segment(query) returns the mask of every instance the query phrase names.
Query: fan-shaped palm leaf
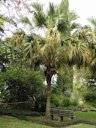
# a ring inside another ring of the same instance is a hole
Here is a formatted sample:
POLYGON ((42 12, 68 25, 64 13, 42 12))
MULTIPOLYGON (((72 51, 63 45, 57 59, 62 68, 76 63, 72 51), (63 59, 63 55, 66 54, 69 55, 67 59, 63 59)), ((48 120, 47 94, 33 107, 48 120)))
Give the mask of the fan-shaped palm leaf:
POLYGON ((33 18, 35 25, 36 26, 40 28, 44 27, 45 26, 46 28, 46 18, 47 18, 45 14, 43 14, 45 13, 41 11, 39 12, 35 12, 34 15, 34 20, 33 18))
POLYGON ((87 20, 93 25, 94 25, 95 28, 96 26, 96 19, 94 18, 89 18, 87 20))
POLYGON ((38 12, 42 11, 43 8, 42 5, 37 2, 36 2, 32 4, 32 6, 36 12, 38 12))
POLYGON ((69 21, 73 21, 79 18, 77 14, 75 13, 77 12, 72 11, 71 10, 68 14, 69 21))
POLYGON ((75 64, 79 67, 82 65, 86 66, 86 64, 88 64, 90 60, 90 56, 91 56, 90 52, 88 48, 88 45, 82 41, 75 42, 77 41, 73 40, 72 39, 71 43, 68 48, 68 56, 69 60, 68 58, 69 64, 70 65, 74 65, 75 64))

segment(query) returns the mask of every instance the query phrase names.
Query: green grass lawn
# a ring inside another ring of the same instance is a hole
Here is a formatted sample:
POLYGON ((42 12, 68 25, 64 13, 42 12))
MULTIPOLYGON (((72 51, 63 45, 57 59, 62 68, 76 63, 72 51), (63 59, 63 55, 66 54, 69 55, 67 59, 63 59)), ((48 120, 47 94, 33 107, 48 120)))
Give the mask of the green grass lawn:
MULTIPOLYGON (((43 125, 34 123, 31 121, 29 121, 25 120, 10 116, 1 116, 0 114, 0 128, 53 128, 45 125, 43 125)), ((75 118, 87 120, 94 121, 96 121, 96 112, 75 112, 75 118)), ((96 128, 96 126, 84 124, 79 124, 77 125, 72 125, 65 128, 96 128)), ((45 118, 44 116, 35 116, 37 117, 31 116, 33 119, 34 121, 35 118, 41 120, 41 121, 46 119, 45 118)))
POLYGON ((96 112, 76 112, 75 114, 75 118, 84 119, 84 120, 88 120, 93 121, 91 120, 96 121, 96 112))
POLYGON ((84 124, 77 124, 79 125, 74 125, 66 127, 67 128, 96 128, 96 126, 84 124))
MULTIPOLYGON (((45 125, 43 125, 34 123, 30 121, 23 120, 10 116, 0 116, 0 128, 53 128, 45 125)), ((65 128, 96 128, 96 126, 84 124, 79 124, 77 125, 72 125, 65 128)))
POLYGON ((34 123, 30 121, 21 120, 17 118, 8 116, 1 116, 0 119, 0 128, 52 128, 44 125, 41 125, 34 123))

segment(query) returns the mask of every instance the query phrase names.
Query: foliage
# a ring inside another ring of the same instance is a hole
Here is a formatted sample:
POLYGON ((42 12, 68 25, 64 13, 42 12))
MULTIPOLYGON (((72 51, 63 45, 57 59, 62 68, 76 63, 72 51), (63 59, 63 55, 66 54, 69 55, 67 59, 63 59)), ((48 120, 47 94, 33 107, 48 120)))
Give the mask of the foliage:
POLYGON ((95 112, 96 110, 96 105, 94 104, 96 104, 93 100, 93 102, 89 101, 86 101, 84 105, 84 109, 82 109, 83 112, 83 110, 87 112, 90 111, 91 111, 95 112))
POLYGON ((70 101, 68 97, 67 97, 63 98, 63 99, 61 103, 61 107, 66 107, 70 106, 70 101))
POLYGON ((61 102, 62 100, 60 99, 62 98, 54 94, 52 96, 52 107, 60 107, 61 102))
POLYGON ((62 97, 60 95, 54 94, 53 93, 51 101, 52 103, 52 107, 60 107, 64 108, 62 107, 67 108, 65 107, 69 108, 67 107, 77 106, 77 102, 73 102, 69 100, 71 99, 68 97, 64 97, 66 96, 62 97))
POLYGON ((26 111, 21 109, 17 109, 9 108, 11 109, 7 108, 9 109, 4 109, 0 110, 0 114, 8 115, 13 116, 41 116, 42 114, 38 112, 30 110, 26 110, 26 111))
POLYGON ((73 72, 72 74, 73 70, 72 72, 72 67, 67 66, 63 65, 63 66, 59 68, 58 72, 60 72, 58 74, 56 86, 54 86, 53 90, 53 94, 55 89, 55 94, 57 92, 58 95, 66 96, 70 96, 70 92, 72 91, 72 86, 73 72))
POLYGON ((77 98, 73 97, 75 98, 70 97, 70 105, 73 106, 78 106, 78 103, 77 98))
POLYGON ((35 111, 44 112, 46 111, 46 93, 44 96, 44 94, 40 96, 36 99, 35 106, 35 111))
POLYGON ((9 67, 6 72, 3 73, 2 71, 0 74, 0 83, 1 91, 1 95, 4 101, 11 102, 28 101, 32 100, 31 101, 35 100, 39 97, 44 95, 45 91, 44 93, 44 88, 45 88, 42 83, 43 83, 43 79, 41 73, 37 71, 35 71, 25 72, 17 68, 11 67, 9 67))
POLYGON ((96 92, 94 91, 95 92, 91 91, 93 92, 90 91, 88 92, 84 95, 86 101, 89 102, 87 101, 91 102, 89 101, 93 102, 96 102, 96 92))

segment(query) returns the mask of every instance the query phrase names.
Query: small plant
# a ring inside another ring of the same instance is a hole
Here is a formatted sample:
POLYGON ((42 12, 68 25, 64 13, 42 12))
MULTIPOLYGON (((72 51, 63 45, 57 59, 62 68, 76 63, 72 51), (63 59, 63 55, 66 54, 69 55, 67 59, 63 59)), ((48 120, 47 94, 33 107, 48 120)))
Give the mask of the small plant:
POLYGON ((85 97, 85 100, 88 101, 96 102, 96 92, 87 92, 84 97, 85 97))
POLYGON ((61 107, 66 107, 70 106, 70 102, 69 98, 64 98, 61 103, 61 107))
POLYGON ((59 107, 61 103, 61 97, 54 94, 52 96, 52 101, 51 101, 53 105, 51 106, 58 107, 59 107))

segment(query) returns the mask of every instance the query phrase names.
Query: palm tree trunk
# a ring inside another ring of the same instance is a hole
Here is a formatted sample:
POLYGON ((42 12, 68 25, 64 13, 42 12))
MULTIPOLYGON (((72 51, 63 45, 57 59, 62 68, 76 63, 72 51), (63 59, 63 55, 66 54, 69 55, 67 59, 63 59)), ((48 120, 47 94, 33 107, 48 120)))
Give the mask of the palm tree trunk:
POLYGON ((46 117, 49 118, 50 118, 50 114, 51 102, 51 77, 47 77, 46 79, 47 83, 47 96, 46 109, 46 117))

